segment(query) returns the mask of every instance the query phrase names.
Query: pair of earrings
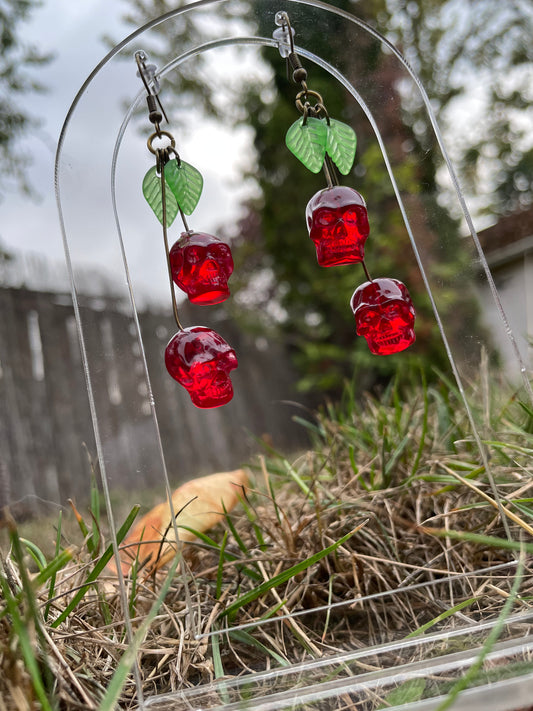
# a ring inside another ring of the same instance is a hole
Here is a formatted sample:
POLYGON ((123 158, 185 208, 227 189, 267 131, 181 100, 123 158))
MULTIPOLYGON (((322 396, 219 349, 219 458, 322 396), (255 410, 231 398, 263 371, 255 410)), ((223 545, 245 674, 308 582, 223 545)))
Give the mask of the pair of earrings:
POLYGON ((286 146, 314 174, 324 170, 328 186, 312 197, 306 208, 306 219, 309 235, 315 245, 318 264, 323 267, 361 263, 368 280, 356 289, 350 301, 358 335, 364 336, 371 352, 378 355, 387 355, 403 351, 415 341, 414 323, 415 311, 408 291, 404 284, 393 278, 371 278, 364 262, 364 247, 370 231, 365 201, 359 192, 349 187, 337 184, 336 169, 343 175, 348 175, 354 162, 357 142, 355 133, 350 126, 330 118, 321 96, 307 87, 307 73, 294 49, 294 32, 286 12, 278 12, 275 19, 278 28, 273 32, 281 54, 293 70, 292 78, 303 87, 296 97, 296 107, 302 115, 289 129, 286 135, 286 146))
POLYGON ((175 138, 167 131, 161 130, 160 125, 165 113, 158 96, 160 89, 155 73, 155 65, 147 64, 147 55, 142 50, 135 53, 139 74, 146 88, 149 118, 155 129, 148 141, 148 149, 156 158, 156 164, 145 175, 142 186, 144 196, 162 225, 165 250, 174 315, 178 331, 170 340, 165 349, 165 365, 170 375, 187 390, 194 405, 200 408, 211 408, 226 404, 233 398, 233 388, 229 374, 238 364, 235 351, 218 333, 204 326, 183 327, 180 322, 174 285, 184 291, 192 304, 211 305, 220 303, 229 297, 228 279, 233 271, 233 260, 229 246, 214 236, 203 232, 195 232, 189 228, 186 217, 191 215, 198 204, 203 188, 203 178, 196 168, 182 160, 175 148, 175 138), (170 249, 167 230, 179 213, 186 229, 170 249))
MULTIPOLYGON (((178 330, 165 348, 165 364, 170 375, 187 390, 194 405, 201 408, 211 408, 226 404, 234 396, 230 373, 238 364, 235 352, 219 334, 203 325, 183 328, 179 319, 174 284, 186 293, 191 303, 209 305, 220 303, 229 296, 228 280, 233 270, 233 261, 229 246, 212 235, 192 231, 185 220, 196 208, 202 192, 203 178, 196 168, 182 160, 176 150, 173 136, 159 127, 165 113, 158 96, 160 90, 153 65, 148 65, 146 54, 139 50, 135 55, 140 76, 146 88, 149 118, 155 129, 148 141, 148 149, 156 158, 156 165, 149 170, 143 181, 143 194, 162 225, 174 315, 178 330), (167 229, 179 213, 186 229, 170 250, 167 229)), ((364 262, 364 247, 370 231, 365 200, 355 189, 338 184, 336 170, 346 176, 353 166, 357 141, 352 127, 329 117, 321 95, 307 88, 307 73, 294 49, 294 33, 286 12, 278 12, 275 19, 277 27, 274 33, 281 54, 293 71, 293 80, 302 86, 295 103, 302 116, 287 131, 286 146, 313 173, 324 171, 328 186, 311 198, 306 209, 306 219, 309 235, 315 245, 318 264, 324 267, 361 263, 368 280, 355 290, 350 303, 355 318, 357 334, 365 337, 372 354, 386 355, 403 351, 415 341, 414 323, 415 311, 405 284, 393 278, 371 278, 364 262)))

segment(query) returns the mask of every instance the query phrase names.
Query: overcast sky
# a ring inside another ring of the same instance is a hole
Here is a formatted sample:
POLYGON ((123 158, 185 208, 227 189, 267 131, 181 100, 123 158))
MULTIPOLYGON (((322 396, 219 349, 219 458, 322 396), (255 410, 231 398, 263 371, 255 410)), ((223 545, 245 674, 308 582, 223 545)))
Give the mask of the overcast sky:
MULTIPOLYGON (((47 93, 25 97, 21 102, 27 112, 43 121, 41 128, 21 141, 21 151, 32 159, 28 175, 40 198, 34 202, 25 195, 9 194, 1 204, 0 241, 5 248, 28 254, 40 254, 64 268, 64 252, 55 199, 53 178, 55 153, 60 130, 73 100, 86 78, 108 51, 103 35, 119 40, 130 34, 132 27, 122 25, 121 17, 129 8, 128 0, 45 0, 21 32, 27 41, 36 45, 43 52, 55 52, 55 60, 36 72, 36 78, 49 89, 47 93)), ((148 39, 144 36, 125 51, 125 61, 115 60, 100 73, 79 105, 69 126, 64 154, 64 170, 61 183, 69 243, 74 263, 112 272, 114 280, 123 274, 122 258, 110 206, 110 161, 126 105, 130 104, 143 86, 137 77, 133 53, 148 39)), ((231 131, 213 120, 207 122, 191 115, 186 136, 175 133, 181 157, 199 169, 204 176, 204 192, 189 224, 194 230, 215 233, 218 227, 235 219, 241 202, 251 189, 239 177, 251 154, 250 132, 243 128, 231 131)), ((168 299, 168 285, 160 225, 144 201, 141 190, 142 177, 154 162, 145 145, 150 126, 146 120, 146 134, 139 133, 139 125, 128 127, 121 146, 117 166, 117 201, 127 259, 135 287, 145 295, 168 299)), ((213 70, 222 70, 222 87, 235 70, 228 71, 226 62, 236 61, 228 53, 232 48, 207 53, 213 56, 213 70)), ((471 118, 483 107, 481 82, 473 82, 464 106, 471 118)), ((172 243, 178 237, 182 227, 177 217, 169 236, 172 243)), ((207 20, 212 23, 214 10, 208 9, 207 20)), ((243 67, 248 74, 254 59, 243 67)), ((31 283, 36 289, 43 285, 31 283)))
POLYGON ((32 116, 39 119, 42 125, 38 131, 26 135, 20 143, 21 148, 30 158, 29 179, 40 199, 34 201, 23 195, 9 192, 0 206, 2 213, 0 236, 5 247, 24 252, 30 251, 45 255, 52 260, 63 260, 63 250, 55 204, 53 176, 54 159, 59 133, 69 107, 79 87, 106 51, 101 39, 104 32, 125 34, 120 22, 122 2, 101 0, 85 0, 79 3, 68 0, 45 0, 42 7, 33 12, 30 22, 18 28, 26 43, 34 44, 42 53, 54 52, 55 60, 34 72, 35 78, 49 89, 46 93, 17 97, 17 102, 32 116))
MULTIPOLYGON (((21 144, 24 153, 31 156, 30 180, 39 196, 38 201, 15 193, 8 194, 1 205, 0 240, 5 248, 28 254, 42 255, 64 268, 64 251, 54 195, 54 158, 60 131, 72 101, 86 78, 108 51, 102 39, 105 35, 121 40, 133 30, 121 22, 121 16, 128 8, 128 2, 101 0, 44 0, 43 6, 35 11, 23 31, 26 41, 35 44, 41 52, 55 52, 55 60, 35 73, 36 78, 49 89, 45 94, 27 96, 20 103, 32 115, 40 119, 43 125, 36 133, 26 136, 21 144)), ((96 162, 95 149, 100 146, 110 161, 119 124, 124 114, 124 101, 129 102, 141 88, 132 53, 131 64, 119 62, 121 69, 104 75, 86 101, 82 101, 71 122, 65 149, 65 183, 62 187, 67 215, 67 232, 74 262, 105 269, 115 274, 123 269, 113 219, 104 206, 109 200, 109 168, 96 162), (101 114, 108 112, 110 121, 103 126, 97 126, 101 114), (69 167, 72 163, 76 180, 70 180, 69 167), (131 84, 124 88, 123 74, 131 84)), ((167 298, 168 294, 160 226, 144 201, 141 190, 142 177, 154 162, 144 143, 151 127, 147 120, 145 137, 140 136, 138 127, 126 133, 117 168, 117 198, 129 268, 140 291, 149 296, 167 298)), ((197 125, 193 116, 181 156, 201 170, 204 178, 204 191, 190 227, 199 231, 212 232, 237 214, 239 202, 249 189, 239 183, 239 156, 247 150, 249 134, 244 130, 230 132, 214 122, 197 125)), ((178 218, 172 227, 171 245, 183 228, 178 218)))

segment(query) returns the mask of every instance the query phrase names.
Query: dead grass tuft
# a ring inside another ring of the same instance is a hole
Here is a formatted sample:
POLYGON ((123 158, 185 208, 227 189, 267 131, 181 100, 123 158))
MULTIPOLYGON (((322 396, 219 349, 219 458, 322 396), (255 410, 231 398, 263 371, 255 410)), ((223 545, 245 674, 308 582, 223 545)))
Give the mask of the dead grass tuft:
MULTIPOLYGON (((234 676, 401 639, 440 617, 429 629, 433 631, 497 617, 510 593, 514 568, 488 572, 487 568, 514 560, 515 551, 497 544, 497 538, 506 539, 501 514, 457 403, 451 395, 432 390, 418 392, 401 401, 394 391, 378 399, 368 397, 364 406, 330 407, 311 423, 313 449, 292 461, 274 454, 255 463, 253 484, 246 491, 242 504, 224 523, 197 542, 186 544, 186 575, 192 606, 188 609, 182 576, 176 576, 139 650, 138 659, 145 696, 194 687, 223 676, 234 676), (302 569, 254 598, 252 591, 299 563, 302 569), (302 562, 345 537, 344 543, 308 568, 302 562), (217 640, 200 635, 231 626, 217 640), (235 629, 269 616, 269 624, 235 629), (452 535, 456 532, 487 537, 461 540, 452 535)), ((96 709, 128 644, 116 578, 102 572, 75 609, 57 628, 52 626, 95 563, 86 546, 80 546, 71 562, 58 571, 51 601, 47 584, 35 591, 41 613, 49 606, 48 620, 43 623, 47 649, 42 649, 42 638, 30 631, 38 662, 53 669, 53 693, 61 709, 96 709)), ((515 540, 530 540, 524 531, 533 522, 531 436, 512 407, 500 411, 492 426, 491 460, 515 540)), ((39 708, 6 613, 0 620, 0 711, 39 708)), ((163 574, 139 569, 127 583, 134 632, 139 628, 157 596, 163 574)), ((533 593, 530 556, 514 611, 529 609, 533 593)), ((1 566, 14 594, 19 590, 17 562, 7 555, 1 566)), ((120 708, 136 707, 135 681, 131 675, 121 691, 120 708)))

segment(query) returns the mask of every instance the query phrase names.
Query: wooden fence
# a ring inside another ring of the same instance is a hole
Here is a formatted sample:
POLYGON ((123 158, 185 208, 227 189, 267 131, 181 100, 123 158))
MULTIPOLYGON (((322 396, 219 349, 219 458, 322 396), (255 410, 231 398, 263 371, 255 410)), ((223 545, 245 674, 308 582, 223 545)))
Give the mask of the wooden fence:
MULTIPOLYGON (((8 504, 21 514, 29 514, 73 498, 83 503, 87 498, 91 473, 88 454, 96 461, 96 446, 75 318, 70 295, 0 286, 0 506, 8 504)), ((171 317, 146 309, 139 317, 164 456, 173 485, 194 475, 239 467, 259 449, 258 439, 263 438, 284 451, 293 450, 305 444, 304 429, 291 420, 300 411, 286 401, 302 399, 295 394, 288 356, 281 346, 243 334, 228 320, 206 323, 197 310, 189 314, 186 306, 180 311, 186 324, 200 323, 215 328, 236 350, 240 366, 232 373, 235 395, 231 403, 215 410, 200 411, 191 404, 188 395, 167 373, 163 361, 164 347, 175 330, 171 317)), ((118 491, 161 485, 158 468, 152 464, 160 459, 158 441, 143 362, 131 319, 117 300, 86 297, 80 308, 86 347, 90 355, 89 374, 106 468, 111 474, 110 486, 118 491)))

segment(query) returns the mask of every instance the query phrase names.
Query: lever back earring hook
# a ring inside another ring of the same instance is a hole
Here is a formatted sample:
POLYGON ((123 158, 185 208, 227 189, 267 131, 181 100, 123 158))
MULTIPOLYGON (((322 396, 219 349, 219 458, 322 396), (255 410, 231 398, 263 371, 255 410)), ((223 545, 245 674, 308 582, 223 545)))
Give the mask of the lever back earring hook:
POLYGON ((139 50, 134 54, 138 69, 138 73, 144 85, 147 92, 147 101, 149 112, 149 119, 154 125, 158 134, 160 133, 160 129, 159 125, 163 117, 168 124, 169 122, 166 113, 158 96, 160 89, 159 81, 156 75, 157 68, 155 64, 147 64, 148 57, 144 50, 139 50))
POLYGON ((287 75, 289 78, 289 66, 292 70, 292 78, 295 83, 300 83, 304 92, 307 88, 306 83, 307 77, 307 73, 295 51, 294 42, 295 31, 291 26, 289 17, 286 11, 278 11, 275 16, 275 22, 278 27, 273 33, 273 37, 278 43, 278 48, 282 57, 287 59, 287 75))
POLYGON ((294 53, 294 39, 295 30, 291 27, 288 14, 284 11, 278 11, 275 16, 275 23, 278 27, 278 29, 274 31, 273 36, 279 43, 279 49, 282 57, 288 57, 289 54, 294 53))

